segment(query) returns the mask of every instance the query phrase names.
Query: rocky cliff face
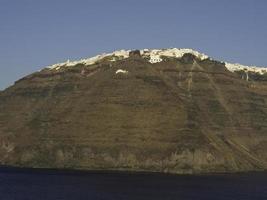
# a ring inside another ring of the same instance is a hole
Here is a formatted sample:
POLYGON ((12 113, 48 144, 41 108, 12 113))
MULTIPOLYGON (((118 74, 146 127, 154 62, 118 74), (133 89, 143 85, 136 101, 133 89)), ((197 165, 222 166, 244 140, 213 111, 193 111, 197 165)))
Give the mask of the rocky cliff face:
POLYGON ((118 55, 109 55, 92 62, 79 62, 71 65, 67 63, 44 69, 21 79, 12 86, 0 93, 0 163, 6 165, 33 167, 87 169, 105 169, 145 171, 156 171, 176 173, 226 172, 257 170, 267 169, 267 83, 265 74, 249 72, 249 79, 246 78, 247 71, 230 72, 224 64, 186 51, 181 57, 165 55, 161 55, 159 62, 149 62, 149 54, 133 52, 128 56, 118 55))

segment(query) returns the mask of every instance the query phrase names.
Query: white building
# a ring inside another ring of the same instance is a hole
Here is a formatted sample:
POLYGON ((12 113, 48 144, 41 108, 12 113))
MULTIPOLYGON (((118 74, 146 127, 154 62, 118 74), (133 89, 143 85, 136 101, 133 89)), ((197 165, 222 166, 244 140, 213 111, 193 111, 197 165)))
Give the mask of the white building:
POLYGON ((162 62, 162 60, 159 55, 151 55, 150 58, 149 62, 151 63, 155 63, 162 62))

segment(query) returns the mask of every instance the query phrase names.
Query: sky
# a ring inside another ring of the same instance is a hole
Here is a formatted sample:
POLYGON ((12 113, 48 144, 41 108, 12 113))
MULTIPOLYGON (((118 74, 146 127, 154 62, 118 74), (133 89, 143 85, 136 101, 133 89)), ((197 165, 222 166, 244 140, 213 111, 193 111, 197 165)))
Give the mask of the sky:
POLYGON ((267 66, 267 0, 261 0, 140 0, 10 0, 0 0, 0 90, 12 85, 15 81, 24 76, 38 70, 48 65, 64 61, 90 57, 103 53, 121 49, 170 48, 191 48, 206 54, 215 59, 248 65, 267 66))

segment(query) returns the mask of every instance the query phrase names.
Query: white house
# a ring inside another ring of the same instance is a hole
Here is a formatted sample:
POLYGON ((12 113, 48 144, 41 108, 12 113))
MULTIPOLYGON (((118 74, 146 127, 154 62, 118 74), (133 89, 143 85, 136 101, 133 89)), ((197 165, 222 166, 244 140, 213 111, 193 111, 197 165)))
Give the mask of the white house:
POLYGON ((119 69, 114 73, 119 74, 120 73, 124 74, 128 74, 128 71, 127 70, 119 69))
POLYGON ((151 63, 155 63, 162 62, 162 60, 159 55, 151 55, 150 58, 149 62, 151 63))

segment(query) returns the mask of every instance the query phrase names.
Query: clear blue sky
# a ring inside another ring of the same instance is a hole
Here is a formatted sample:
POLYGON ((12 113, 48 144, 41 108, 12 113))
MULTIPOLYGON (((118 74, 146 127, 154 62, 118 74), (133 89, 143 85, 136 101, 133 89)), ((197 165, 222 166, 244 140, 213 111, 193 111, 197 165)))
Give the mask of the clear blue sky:
POLYGON ((193 48, 217 59, 251 65, 267 66, 267 0, 261 0, 86 0, 0 0, 0 90, 10 85, 16 80, 47 65, 67 60, 93 56, 99 53, 108 52, 118 49, 164 48, 174 47, 181 48, 193 48))

